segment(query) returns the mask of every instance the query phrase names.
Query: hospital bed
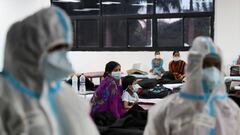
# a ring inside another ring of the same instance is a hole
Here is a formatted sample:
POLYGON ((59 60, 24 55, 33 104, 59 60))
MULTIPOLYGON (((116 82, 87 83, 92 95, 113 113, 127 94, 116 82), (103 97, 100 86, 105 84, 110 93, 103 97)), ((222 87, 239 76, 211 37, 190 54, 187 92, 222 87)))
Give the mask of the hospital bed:
MULTIPOLYGON (((138 104, 142 107, 147 110, 152 106, 162 100, 164 100, 159 98, 147 99, 142 99, 140 98, 138 102, 138 104)), ((78 96, 85 99, 85 100, 90 101, 94 93, 94 91, 87 91, 83 93, 78 93, 78 96)), ((181 83, 177 83, 179 84, 164 84, 163 86, 172 90, 175 88, 180 87, 184 84, 181 83)))

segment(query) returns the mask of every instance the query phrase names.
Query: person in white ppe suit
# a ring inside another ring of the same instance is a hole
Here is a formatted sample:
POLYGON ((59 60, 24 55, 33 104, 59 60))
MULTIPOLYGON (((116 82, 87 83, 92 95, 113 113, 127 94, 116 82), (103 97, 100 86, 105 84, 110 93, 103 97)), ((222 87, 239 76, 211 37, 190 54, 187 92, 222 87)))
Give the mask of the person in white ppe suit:
POLYGON ((66 57, 66 53, 72 46, 72 32, 70 19, 68 17, 62 10, 56 7, 51 7, 49 8, 43 9, 27 18, 12 25, 7 35, 5 53, 4 68, 0 75, 0 135, 99 135, 96 127, 90 117, 90 106, 83 100, 81 100, 67 84, 60 83, 60 80, 64 78, 73 71, 71 65, 66 57))
POLYGON ((207 37, 197 37, 194 41, 192 46, 189 52, 188 60, 188 64, 185 70, 187 78, 186 82, 179 93, 171 95, 160 102, 149 111, 148 120, 147 124, 145 128, 144 135, 240 135, 240 130, 239 108, 227 95, 225 88, 223 72, 223 62, 220 49, 212 42, 211 38, 207 37))

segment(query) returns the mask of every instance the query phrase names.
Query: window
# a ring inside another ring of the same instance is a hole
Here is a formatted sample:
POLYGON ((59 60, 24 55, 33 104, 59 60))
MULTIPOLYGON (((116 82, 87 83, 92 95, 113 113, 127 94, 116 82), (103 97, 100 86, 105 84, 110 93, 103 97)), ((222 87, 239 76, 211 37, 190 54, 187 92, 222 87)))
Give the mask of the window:
POLYGON ((128 0, 126 4, 127 4, 126 10, 126 14, 136 14, 134 15, 139 14, 153 14, 153 0, 128 0))
POLYGON ((103 21, 103 44, 105 48, 119 48, 123 47, 126 48, 127 38, 127 23, 126 19, 121 19, 113 18, 115 19, 109 18, 105 18, 103 21))
MULTIPOLYGON (((79 20, 75 22, 77 23, 75 29, 76 27, 76 36, 75 34, 76 39, 77 40, 75 40, 77 44, 76 45, 80 45, 89 47, 98 47, 99 43, 100 43, 99 40, 99 24, 98 20, 93 20, 95 19, 89 20, 91 19, 87 20, 88 19, 84 20, 79 20)), ((78 46, 75 46, 77 47, 78 47, 78 46)), ((79 46, 80 47, 82 46, 79 46)))
POLYGON ((213 11, 213 0, 157 0, 156 11, 156 13, 181 13, 198 12, 209 12, 213 11))
POLYGON ((186 18, 184 21, 184 29, 185 27, 184 34, 184 42, 185 46, 189 46, 191 45, 194 38, 201 35, 204 36, 210 36, 211 34, 211 18, 209 17, 201 17, 199 18, 186 18))
POLYGON ((115 15, 124 14, 125 5, 124 0, 102 0, 101 5, 102 3, 102 15, 115 15))
POLYGON ((129 42, 128 43, 128 47, 152 47, 152 20, 150 19, 129 19, 128 22, 128 38, 129 42))
POLYGON ((70 15, 73 24, 74 38, 74 46, 73 50, 100 51, 139 51, 168 50, 170 51, 175 50, 188 50, 192 43, 194 38, 201 35, 213 37, 214 19, 214 0, 51 0, 52 4, 61 7, 70 15))
POLYGON ((52 3, 57 6, 61 7, 63 9, 71 16, 75 15, 82 16, 91 15, 95 16, 100 15, 100 8, 99 1, 101 0, 52 0, 52 3))
POLYGON ((182 18, 169 18, 167 19, 158 19, 157 22, 157 28, 158 32, 157 34, 158 46, 161 47, 180 47, 182 46, 183 34, 183 30, 182 26, 183 22, 182 18))

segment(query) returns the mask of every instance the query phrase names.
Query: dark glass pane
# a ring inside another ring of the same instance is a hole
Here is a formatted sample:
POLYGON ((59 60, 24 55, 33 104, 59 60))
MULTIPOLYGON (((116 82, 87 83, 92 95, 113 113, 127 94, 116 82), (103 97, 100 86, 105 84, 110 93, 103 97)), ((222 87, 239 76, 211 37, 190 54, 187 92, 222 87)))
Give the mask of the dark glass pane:
POLYGON ((150 19, 139 19, 137 20, 128 20, 129 28, 129 47, 152 47, 152 20, 150 19))
POLYGON ((127 0, 127 4, 126 11, 127 14, 152 14, 153 12, 153 0, 127 0))
POLYGON ((213 11, 213 0, 157 0, 156 11, 156 13, 174 13, 191 12, 208 12, 213 11))
POLYGON ((77 22, 76 29, 77 37, 76 35, 77 42, 77 46, 80 47, 99 47, 99 25, 97 20, 78 20, 77 22))
POLYGON ((99 0, 53 0, 53 4, 62 8, 70 15, 99 15, 100 13, 100 11, 99 0))
POLYGON ((120 14, 124 14, 124 10, 125 0, 102 0, 102 14, 105 15, 113 15, 120 14))
POLYGON ((194 38, 198 36, 210 36, 211 32, 211 21, 210 17, 207 17, 203 18, 185 18, 184 21, 184 43, 185 41, 184 45, 187 46, 191 45, 194 38))
POLYGON ((63 9, 64 10, 70 15, 70 10, 68 8, 68 4, 69 6, 68 2, 62 2, 57 0, 53 0, 52 4, 63 9))
POLYGON ((77 46, 76 39, 76 35, 77 35, 75 31, 76 31, 76 26, 75 28, 76 24, 75 26, 76 22, 75 20, 71 20, 73 33, 73 43, 74 41, 73 46, 76 47, 77 46))
POLYGON ((172 18, 170 19, 159 19, 157 20, 158 24, 157 23, 158 31, 158 46, 161 47, 179 47, 183 46, 183 34, 183 27, 182 29, 183 22, 181 18, 172 18))
POLYGON ((104 47, 127 47, 127 21, 122 19, 105 19, 103 22, 103 41, 104 47))
POLYGON ((156 9, 156 13, 177 13, 181 12, 181 1, 183 0, 157 0, 156 9))

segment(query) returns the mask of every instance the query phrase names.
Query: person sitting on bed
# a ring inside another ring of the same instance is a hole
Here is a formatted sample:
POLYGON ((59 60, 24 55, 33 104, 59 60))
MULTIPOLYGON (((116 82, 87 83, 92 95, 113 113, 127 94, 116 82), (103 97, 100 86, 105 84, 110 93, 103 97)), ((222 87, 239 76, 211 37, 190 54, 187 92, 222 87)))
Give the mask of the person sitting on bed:
POLYGON ((127 110, 128 110, 133 107, 134 104, 138 104, 137 103, 139 99, 137 92, 138 90, 136 83, 136 78, 133 76, 127 76, 123 78, 122 83, 122 87, 124 91, 123 92, 122 99, 124 108, 127 110))
POLYGON ((155 57, 156 58, 152 59, 151 63, 152 65, 152 69, 151 67, 150 73, 154 74, 152 75, 156 75, 160 76, 164 73, 163 64, 163 60, 160 56, 160 52, 159 51, 155 51, 155 57))
POLYGON ((178 80, 183 80, 185 76, 184 72, 185 68, 186 62, 180 59, 180 55, 179 51, 174 51, 173 54, 173 59, 169 64, 169 71, 173 74, 175 79, 178 80))
POLYGON ((121 101, 122 91, 122 90, 119 85, 119 82, 121 78, 121 71, 120 73, 121 68, 120 64, 114 61, 111 61, 107 63, 105 69, 104 78, 96 90, 91 100, 92 107, 91 114, 94 119, 95 115, 95 114, 99 112, 108 113, 110 112, 116 119, 120 118, 123 114, 125 112, 121 101))

